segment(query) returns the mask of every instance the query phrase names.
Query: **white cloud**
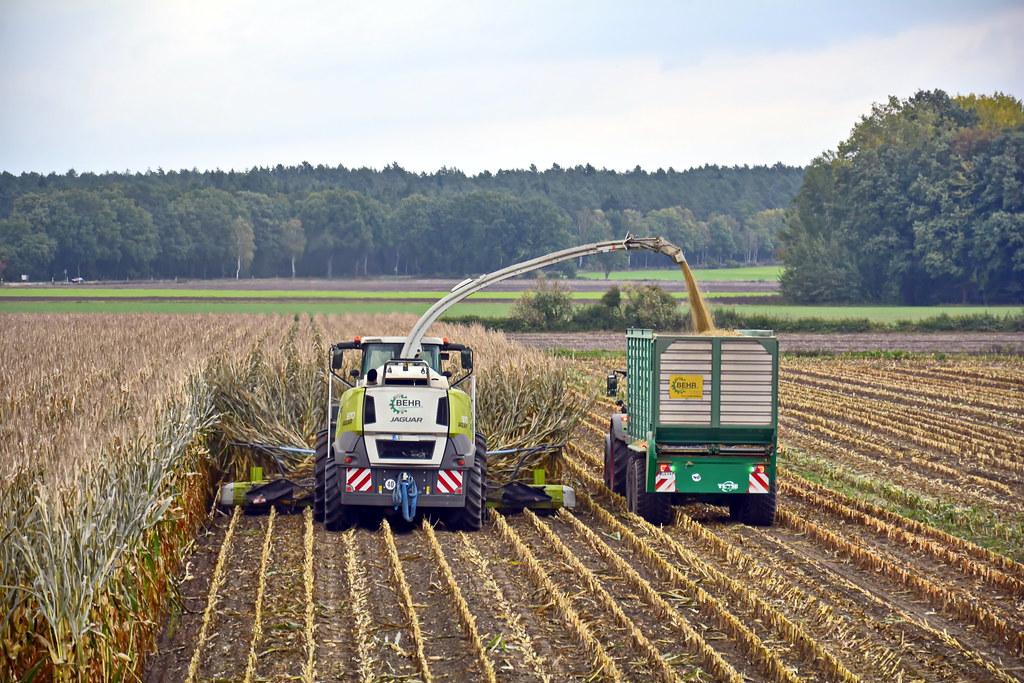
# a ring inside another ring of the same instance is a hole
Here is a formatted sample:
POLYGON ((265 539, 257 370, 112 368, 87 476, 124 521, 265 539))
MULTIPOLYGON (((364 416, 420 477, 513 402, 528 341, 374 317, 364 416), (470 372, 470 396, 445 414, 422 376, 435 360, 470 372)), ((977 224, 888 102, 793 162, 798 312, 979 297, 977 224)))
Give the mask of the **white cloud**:
POLYGON ((217 167, 300 162, 381 166, 394 160, 417 171, 448 165, 468 170, 584 163, 618 168, 783 162, 802 165, 843 138, 874 101, 936 87, 953 92, 1002 90, 1022 95, 1024 10, 1011 10, 965 24, 924 26, 892 36, 856 39, 817 50, 794 49, 744 56, 718 55, 675 69, 651 54, 578 59, 515 51, 516 35, 481 35, 481 18, 461 8, 430 4, 378 5, 351 11, 345 2, 324 13, 318 4, 273 6, 265 12, 251 13, 249 4, 159 4, 156 11, 128 13, 121 23, 104 27, 105 48, 87 52, 76 62, 53 60, 6 76, 2 91, 12 108, 0 114, 0 167, 15 170, 217 167))

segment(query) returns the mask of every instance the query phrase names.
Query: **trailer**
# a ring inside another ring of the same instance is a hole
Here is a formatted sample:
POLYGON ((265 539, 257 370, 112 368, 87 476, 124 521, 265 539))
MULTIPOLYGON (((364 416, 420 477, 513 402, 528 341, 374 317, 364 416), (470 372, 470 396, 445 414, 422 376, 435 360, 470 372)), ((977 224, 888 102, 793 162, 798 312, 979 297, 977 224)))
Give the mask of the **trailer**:
MULTIPOLYGON (((653 523, 664 524, 672 521, 674 503, 699 502, 728 506, 732 518, 750 525, 772 526, 776 510, 776 463, 778 432, 778 341, 771 330, 742 330, 729 335, 665 335, 646 329, 627 330, 626 404, 611 417, 605 444, 604 484, 627 499, 628 509, 653 523)), ((608 376, 608 395, 618 395, 617 377, 614 372, 608 376)))

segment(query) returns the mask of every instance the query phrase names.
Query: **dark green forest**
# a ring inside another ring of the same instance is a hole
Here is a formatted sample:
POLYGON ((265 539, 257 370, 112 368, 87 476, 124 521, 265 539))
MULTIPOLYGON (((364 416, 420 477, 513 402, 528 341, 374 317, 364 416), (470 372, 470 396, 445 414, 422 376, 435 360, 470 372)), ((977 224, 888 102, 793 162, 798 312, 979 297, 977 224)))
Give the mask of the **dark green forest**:
MULTIPOLYGON (((734 265, 784 259, 783 295, 799 303, 1012 303, 1024 301, 1024 105, 1008 95, 952 97, 937 89, 875 105, 837 148, 815 159, 808 168, 706 166, 693 169, 619 172, 585 166, 486 172, 471 176, 447 167, 433 173, 413 173, 393 164, 381 170, 304 165, 233 171, 152 171, 141 173, 0 174, 0 276, 11 281, 26 273, 32 280, 101 279, 399 275, 464 277, 574 244, 624 236, 627 232, 662 235, 682 246, 694 265, 734 265)), ((615 253, 564 266, 598 269, 667 265, 658 255, 615 253)))
MULTIPOLYGON (((293 167, 255 168, 248 171, 152 171, 141 173, 0 174, 0 275, 11 281, 24 273, 37 280, 199 277, 346 276, 358 275, 461 276, 487 271, 573 244, 625 236, 626 232, 661 234, 682 245, 697 264, 751 263, 773 259, 786 208, 800 186, 803 170, 791 167, 704 167, 681 171, 670 170, 618 172, 585 166, 488 172, 470 176, 451 168, 420 175, 393 165, 379 170, 303 165, 293 167)), ((568 267, 608 268, 625 266, 619 254, 568 267)), ((654 256, 641 256, 634 265, 656 265, 654 256)))
POLYGON ((875 105, 837 149, 815 159, 806 172, 783 233, 785 270, 782 280, 783 294, 793 301, 812 303, 874 302, 913 305, 945 302, 1018 303, 1024 301, 1024 108, 1019 100, 1007 95, 951 97, 938 89, 875 105))

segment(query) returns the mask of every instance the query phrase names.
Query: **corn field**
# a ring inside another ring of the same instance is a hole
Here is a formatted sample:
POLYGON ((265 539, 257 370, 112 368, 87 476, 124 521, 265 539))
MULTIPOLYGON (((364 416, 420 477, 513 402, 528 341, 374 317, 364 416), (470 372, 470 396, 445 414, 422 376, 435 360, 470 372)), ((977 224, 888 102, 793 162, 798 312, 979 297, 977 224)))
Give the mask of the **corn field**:
POLYGON ((316 362, 325 344, 358 334, 402 334, 411 320, 401 316, 292 319, 200 316, 127 318, 12 316, 2 336, 0 413, 5 465, 2 562, 5 608, 2 679, 194 681, 489 681, 1024 681, 1024 488, 1024 363, 1012 357, 880 360, 800 357, 785 359, 781 374, 780 514, 777 526, 761 530, 732 523, 721 507, 678 507, 674 523, 659 528, 627 512, 623 499, 604 488, 601 476, 602 442, 612 404, 598 396, 598 382, 614 361, 573 362, 518 348, 496 333, 448 327, 437 332, 474 346, 480 378, 480 419, 492 449, 571 437, 558 471, 577 490, 577 508, 548 516, 492 514, 480 533, 454 533, 425 520, 372 522, 343 533, 328 533, 307 514, 229 515, 209 512, 207 492, 216 473, 250 464, 221 446, 261 419, 259 433, 308 444, 319 415, 302 398, 317 389, 316 362), (225 401, 242 397, 252 417, 230 424, 218 412, 243 413, 225 401), (72 337, 81 348, 45 345, 56 337, 72 337))

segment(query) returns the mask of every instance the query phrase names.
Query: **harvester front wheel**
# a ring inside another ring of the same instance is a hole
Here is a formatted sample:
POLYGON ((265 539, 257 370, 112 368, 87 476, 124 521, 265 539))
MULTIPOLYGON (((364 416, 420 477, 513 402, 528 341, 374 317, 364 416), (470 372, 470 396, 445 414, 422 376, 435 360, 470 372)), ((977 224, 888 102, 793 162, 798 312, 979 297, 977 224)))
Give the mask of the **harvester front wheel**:
POLYGON ((333 447, 330 442, 329 431, 324 430, 317 434, 314 490, 314 517, 319 520, 323 520, 326 529, 333 531, 344 530, 357 521, 356 511, 350 507, 342 506, 340 492, 342 470, 338 468, 332 456, 333 447))
POLYGON ((626 495, 626 483, 630 458, 630 453, 627 445, 610 432, 605 438, 604 484, 614 492, 620 495, 626 495))
POLYGON ((466 474, 464 482, 465 488, 465 503, 464 507, 452 511, 446 519, 447 524, 452 528, 469 531, 477 531, 482 527, 485 513, 487 476, 487 449, 486 442, 482 434, 476 433, 476 453, 474 457, 474 465, 466 474))
POLYGON ((626 478, 626 497, 628 509, 653 524, 662 525, 670 523, 673 518, 673 512, 670 494, 647 493, 647 483, 645 463, 645 457, 633 455, 629 460, 628 471, 626 478))

